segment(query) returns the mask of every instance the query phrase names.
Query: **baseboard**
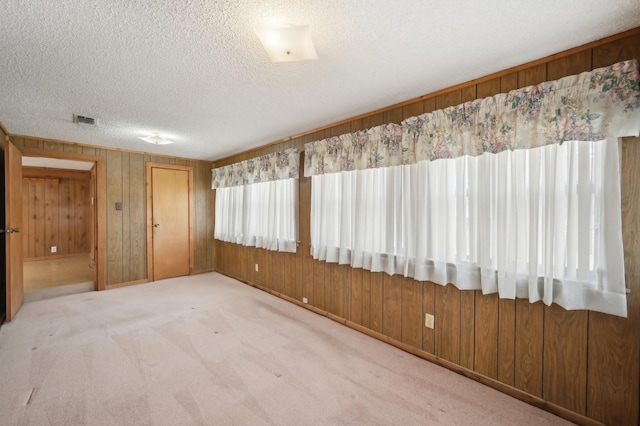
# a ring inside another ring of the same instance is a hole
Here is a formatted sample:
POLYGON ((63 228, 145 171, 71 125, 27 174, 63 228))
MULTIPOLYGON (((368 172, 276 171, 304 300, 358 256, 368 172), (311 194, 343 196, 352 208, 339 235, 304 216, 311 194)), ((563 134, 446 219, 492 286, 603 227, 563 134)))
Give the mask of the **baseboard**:
POLYGON ((216 272, 215 269, 210 269, 208 270, 204 270, 192 272, 191 271, 190 275, 198 275, 207 273, 216 272))
POLYGON ((324 310, 302 302, 279 292, 245 280, 232 274, 220 271, 216 272, 268 293, 337 322, 359 332, 396 347, 430 362, 443 367, 490 387, 524 402, 580 425, 591 426, 602 426, 602 423, 527 393, 521 390, 446 360, 375 331, 324 310))
POLYGON ((121 283, 109 285, 106 286, 106 290, 108 290, 126 287, 141 284, 147 283, 150 281, 149 280, 145 278, 145 279, 138 280, 121 283))

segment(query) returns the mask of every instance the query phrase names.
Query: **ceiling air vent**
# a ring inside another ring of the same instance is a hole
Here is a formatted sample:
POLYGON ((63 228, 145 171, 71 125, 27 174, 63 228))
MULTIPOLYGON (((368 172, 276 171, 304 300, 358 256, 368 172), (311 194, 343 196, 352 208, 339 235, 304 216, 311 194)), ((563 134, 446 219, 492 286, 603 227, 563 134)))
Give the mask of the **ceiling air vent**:
POLYGON ((73 122, 76 123, 81 124, 92 125, 92 126, 96 124, 96 120, 93 118, 85 116, 73 114, 73 122))

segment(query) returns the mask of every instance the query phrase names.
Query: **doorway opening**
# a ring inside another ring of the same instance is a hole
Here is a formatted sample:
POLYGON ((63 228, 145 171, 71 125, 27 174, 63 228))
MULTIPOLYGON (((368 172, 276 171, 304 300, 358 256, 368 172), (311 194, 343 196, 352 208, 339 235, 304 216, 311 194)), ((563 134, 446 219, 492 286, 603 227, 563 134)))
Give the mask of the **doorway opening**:
POLYGON ((104 261, 100 241, 104 241, 103 227, 99 219, 99 207, 103 201, 104 193, 99 192, 103 160, 99 157, 25 149, 23 153, 22 169, 23 285, 25 302, 76 293, 104 289, 104 261))

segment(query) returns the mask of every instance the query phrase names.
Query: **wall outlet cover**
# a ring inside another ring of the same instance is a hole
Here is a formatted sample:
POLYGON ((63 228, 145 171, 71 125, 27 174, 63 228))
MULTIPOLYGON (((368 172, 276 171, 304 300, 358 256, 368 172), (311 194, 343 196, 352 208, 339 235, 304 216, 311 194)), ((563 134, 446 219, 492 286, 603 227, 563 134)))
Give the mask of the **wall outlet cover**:
POLYGON ((425 314, 425 327, 432 329, 434 329, 434 315, 426 313, 425 314))

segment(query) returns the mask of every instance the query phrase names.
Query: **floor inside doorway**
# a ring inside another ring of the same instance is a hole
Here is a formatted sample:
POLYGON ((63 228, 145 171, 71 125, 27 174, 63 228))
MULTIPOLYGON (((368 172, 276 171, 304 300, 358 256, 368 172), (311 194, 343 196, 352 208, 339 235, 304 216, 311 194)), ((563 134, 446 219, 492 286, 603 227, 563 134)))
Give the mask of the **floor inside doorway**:
POLYGON ((25 302, 39 300, 64 295, 95 290, 96 271, 89 254, 27 260, 23 263, 25 302))

